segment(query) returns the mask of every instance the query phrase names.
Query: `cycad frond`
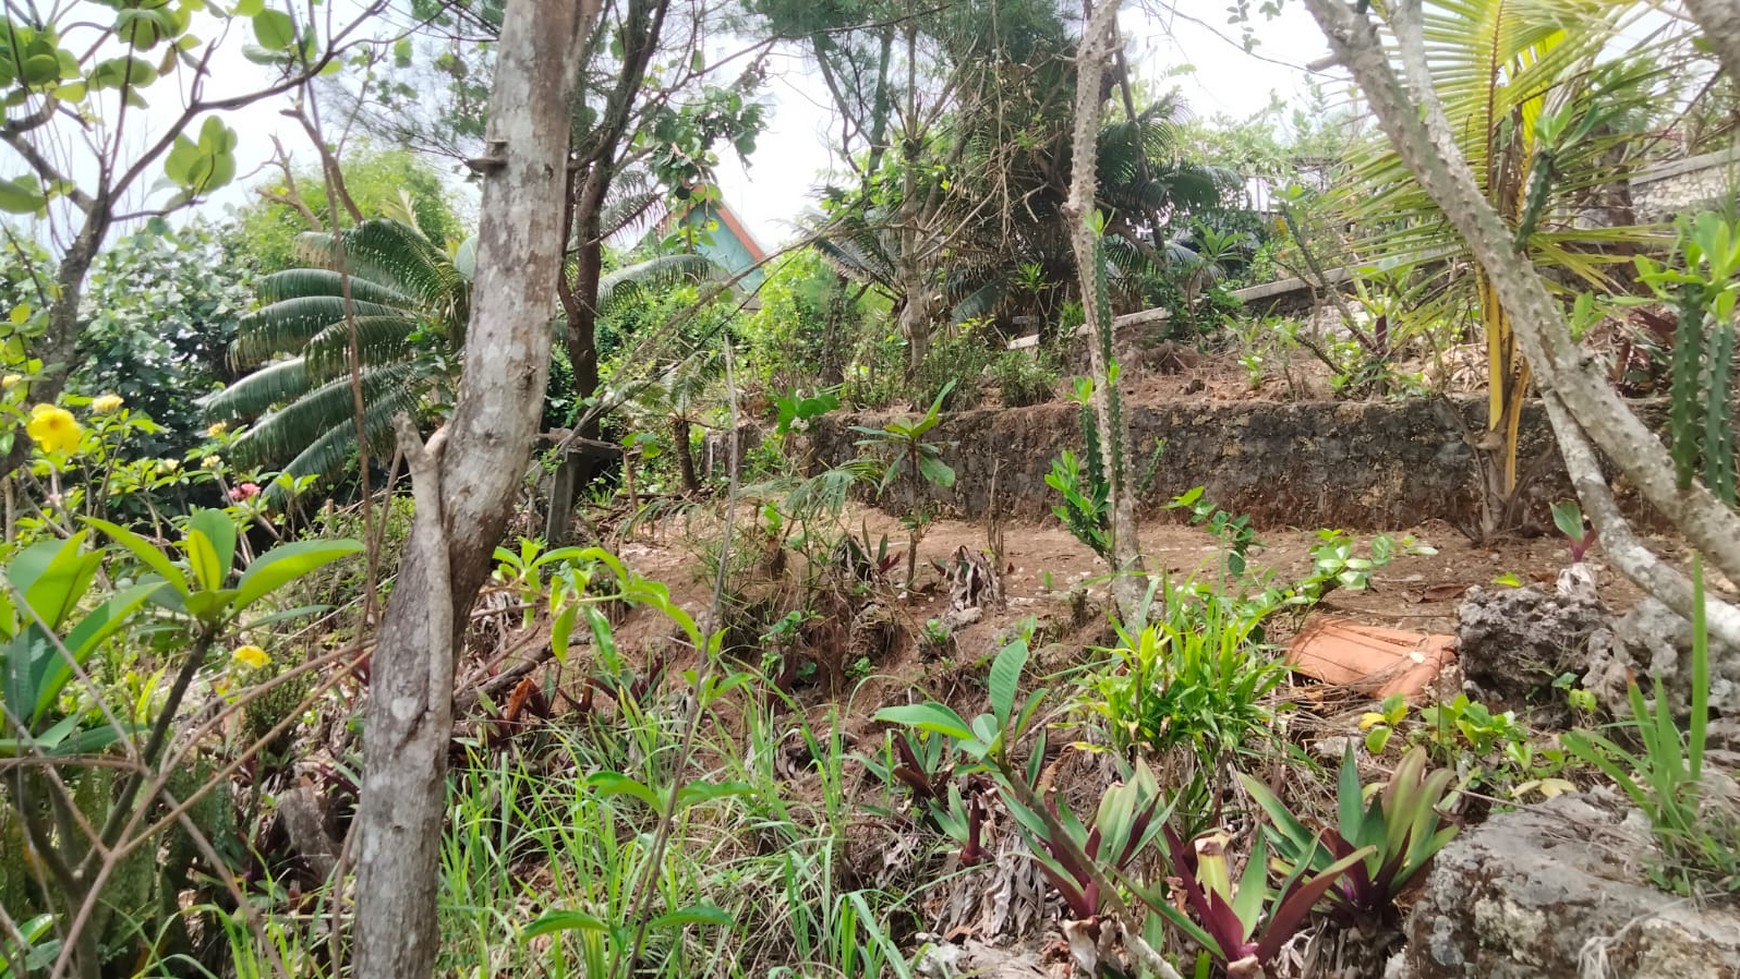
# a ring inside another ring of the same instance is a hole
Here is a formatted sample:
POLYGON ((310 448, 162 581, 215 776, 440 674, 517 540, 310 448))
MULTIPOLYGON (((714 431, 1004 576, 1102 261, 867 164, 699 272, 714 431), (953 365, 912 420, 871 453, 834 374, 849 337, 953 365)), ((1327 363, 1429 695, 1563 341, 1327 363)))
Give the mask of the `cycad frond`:
POLYGON ((250 373, 225 388, 206 397, 201 402, 208 417, 220 421, 255 417, 275 406, 306 394, 313 386, 302 357, 294 357, 269 364, 250 373))
POLYGON ((392 285, 354 275, 346 276, 330 269, 318 268, 297 268, 280 271, 263 277, 255 281, 255 293, 261 304, 267 305, 296 298, 315 296, 344 297, 347 277, 350 297, 353 301, 369 302, 388 306, 403 307, 415 304, 416 300, 392 285))
MULTIPOLYGON (((233 443, 231 451, 244 465, 258 465, 293 456, 298 458, 319 439, 336 427, 354 429, 355 395, 350 377, 342 377, 315 388, 280 408, 265 415, 233 443)), ((360 378, 365 409, 389 397, 399 404, 415 399, 422 388, 419 365, 406 363, 365 370, 360 378)), ((330 471, 298 468, 293 463, 285 469, 299 475, 326 474, 330 471)))
MULTIPOLYGON (((310 339, 336 324, 343 325, 347 313, 345 301, 337 296, 315 295, 282 300, 260 309, 243 318, 238 327, 237 337, 231 348, 231 361, 240 366, 259 364, 277 355, 300 352, 310 339)), ((402 309, 370 302, 351 302, 349 311, 359 318, 406 318, 402 309)))
POLYGON ((689 284, 723 278, 724 270, 706 256, 686 253, 660 256, 619 268, 603 276, 599 281, 598 310, 603 315, 609 315, 648 290, 661 290, 684 284, 689 284))
MULTIPOLYGON (((411 337, 419 325, 415 319, 399 316, 359 317, 355 320, 357 349, 360 363, 365 367, 382 365, 402 359, 412 351, 411 337)), ((324 382, 348 371, 351 335, 350 324, 341 321, 333 324, 309 339, 303 349, 303 358, 310 378, 316 382, 324 382)))

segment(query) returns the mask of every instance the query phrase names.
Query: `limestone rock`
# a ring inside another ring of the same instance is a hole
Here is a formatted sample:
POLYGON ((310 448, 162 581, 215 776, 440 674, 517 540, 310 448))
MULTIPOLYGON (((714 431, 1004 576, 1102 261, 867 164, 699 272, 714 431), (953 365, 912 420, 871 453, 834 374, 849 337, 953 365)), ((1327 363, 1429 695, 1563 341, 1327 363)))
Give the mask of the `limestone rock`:
POLYGON ((1603 645, 1611 628, 1610 614, 1599 601, 1583 594, 1559 595, 1532 587, 1492 590, 1474 588, 1458 611, 1458 654, 1464 675, 1482 688, 1517 706, 1532 702, 1564 672, 1583 673, 1590 644, 1603 645))
POLYGON ((1740 913, 1716 907, 1701 908, 1651 887, 1644 878, 1644 862, 1655 851, 1647 833, 1630 824, 1611 795, 1578 794, 1558 797, 1530 810, 1500 814, 1439 852, 1408 923, 1405 958, 1386 973, 1416 979, 1700 979, 1740 975, 1740 913))
MULTIPOLYGON (((1630 716, 1627 681, 1635 674, 1648 700, 1653 700, 1651 678, 1660 676, 1678 717, 1689 714, 1691 661, 1691 624, 1653 598, 1645 598, 1616 622, 1610 642, 1592 644, 1583 686, 1593 692, 1601 705, 1619 716, 1630 716)), ((1717 715, 1740 715, 1740 651, 1713 641, 1710 652, 1711 674, 1710 706, 1717 715)))

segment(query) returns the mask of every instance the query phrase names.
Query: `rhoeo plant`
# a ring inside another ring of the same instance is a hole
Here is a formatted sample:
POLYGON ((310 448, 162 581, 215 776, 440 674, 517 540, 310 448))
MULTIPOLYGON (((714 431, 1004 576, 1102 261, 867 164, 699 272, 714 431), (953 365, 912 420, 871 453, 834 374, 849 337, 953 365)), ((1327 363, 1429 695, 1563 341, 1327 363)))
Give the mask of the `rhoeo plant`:
POLYGON ((1121 874, 1157 837, 1166 818, 1160 811, 1162 797, 1156 779, 1146 765, 1138 764, 1131 777, 1103 796, 1091 826, 1084 826, 1067 805, 1057 805, 1054 795, 1045 801, 1057 825, 1076 842, 1072 849, 1055 838, 1041 815, 1010 799, 1010 810, 1017 820, 1041 871, 1062 897, 1073 920, 1088 920, 1100 915, 1102 897, 1091 866, 1079 863, 1073 855, 1076 851, 1105 870, 1121 874))
POLYGON ((1587 551, 1596 541, 1597 533, 1583 514, 1577 502, 1573 500, 1554 504, 1551 508, 1553 519, 1556 527, 1569 542, 1573 563, 1582 561, 1587 551))
POLYGON ((1408 752, 1387 782, 1373 788, 1367 805, 1351 746, 1344 755, 1338 783, 1338 825, 1313 832, 1258 780, 1241 774, 1243 785, 1271 821, 1264 834, 1274 850, 1277 866, 1290 873, 1301 867, 1322 873, 1361 848, 1368 852, 1364 859, 1349 865, 1326 895, 1343 924, 1393 925, 1397 917, 1395 898, 1415 875, 1457 834, 1457 826, 1442 826, 1438 808, 1452 780, 1452 772, 1441 768, 1427 773, 1427 754, 1420 746, 1408 752))
POLYGON ((1230 979, 1252 979, 1265 975, 1283 946, 1292 938, 1314 907, 1344 873, 1369 855, 1372 849, 1366 846, 1313 872, 1314 858, 1301 861, 1290 871, 1279 889, 1271 890, 1267 884, 1268 854, 1260 836, 1235 886, 1226 850, 1229 840, 1224 832, 1213 831, 1187 843, 1167 826, 1165 833, 1172 860, 1175 888, 1182 893, 1184 912, 1168 900, 1138 890, 1146 905, 1195 941, 1230 979))

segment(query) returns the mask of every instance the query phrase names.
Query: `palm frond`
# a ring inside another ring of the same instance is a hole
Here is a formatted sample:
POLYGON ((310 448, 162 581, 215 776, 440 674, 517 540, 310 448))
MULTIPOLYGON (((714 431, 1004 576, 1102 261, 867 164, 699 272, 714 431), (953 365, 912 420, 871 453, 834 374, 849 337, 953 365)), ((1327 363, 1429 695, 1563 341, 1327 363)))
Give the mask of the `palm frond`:
MULTIPOLYGON (((338 296, 316 295, 286 299, 260 309, 244 317, 238 325, 238 332, 230 353, 231 361, 242 366, 258 364, 276 355, 299 352, 310 339, 336 324, 344 324, 347 311, 345 301, 338 296)), ((350 312, 360 318, 406 317, 402 309, 377 303, 356 301, 350 304, 350 312)))
POLYGON ((209 418, 215 421, 228 421, 255 417, 269 410, 272 406, 292 400, 307 393, 313 386, 302 357, 294 357, 269 364, 250 373, 222 390, 207 396, 200 402, 209 418))
MULTIPOLYGON (((356 394, 349 377, 342 377, 317 387, 262 417, 232 444, 232 453, 246 465, 264 465, 299 456, 311 445, 335 427, 354 428, 356 394)), ((369 407, 389 397, 400 403, 421 394, 427 380, 419 366, 411 362, 364 370, 360 378, 365 415, 369 407)), ((299 470, 297 475, 308 475, 309 470, 299 470)))
MULTIPOLYGON (((383 365, 405 358, 412 350, 412 335, 420 325, 417 320, 401 316, 356 317, 356 342, 360 364, 366 367, 383 365)), ((348 371, 351 336, 350 324, 338 321, 308 340, 303 349, 303 357, 310 379, 316 382, 324 382, 348 371)))

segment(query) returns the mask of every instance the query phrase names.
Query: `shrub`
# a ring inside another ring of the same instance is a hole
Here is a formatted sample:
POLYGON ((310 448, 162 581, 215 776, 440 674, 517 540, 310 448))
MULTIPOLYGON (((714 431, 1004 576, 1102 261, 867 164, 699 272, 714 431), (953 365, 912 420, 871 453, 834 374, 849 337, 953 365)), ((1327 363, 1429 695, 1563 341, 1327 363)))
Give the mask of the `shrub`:
POLYGON ((997 385, 1002 403, 1005 407, 1020 407, 1043 403, 1052 399, 1060 374, 1056 362, 1049 354, 1042 352, 1033 357, 1022 351, 1010 350, 999 355, 989 364, 990 379, 997 385))

